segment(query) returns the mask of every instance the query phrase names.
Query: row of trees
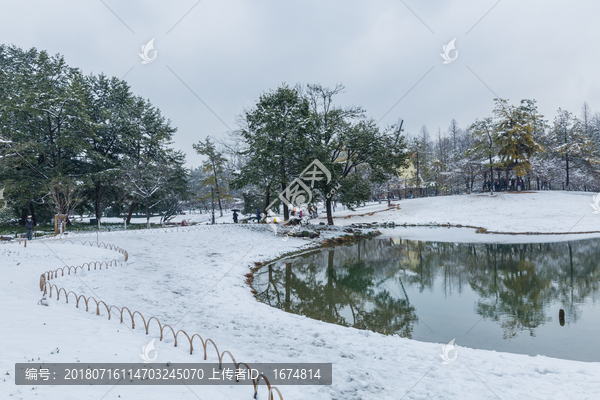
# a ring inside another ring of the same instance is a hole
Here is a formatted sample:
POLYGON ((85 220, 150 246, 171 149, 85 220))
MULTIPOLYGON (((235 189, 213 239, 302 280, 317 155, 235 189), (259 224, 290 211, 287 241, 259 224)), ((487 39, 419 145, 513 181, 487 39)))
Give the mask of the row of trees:
POLYGON ((25 51, 14 46, 0 46, 0 94, 2 101, 0 108, 0 172, 6 198, 17 215, 31 214, 45 221, 54 213, 93 212, 99 221, 109 207, 115 215, 122 215, 128 218, 141 207, 148 215, 159 206, 164 210, 174 209, 187 191, 187 171, 183 168, 184 156, 170 147, 175 129, 149 101, 132 94, 126 82, 101 75, 84 76, 79 70, 68 66, 60 55, 50 56, 46 52, 33 49, 25 51))
MULTIPOLYGON (((310 84, 305 87, 299 86, 292 88, 286 85, 262 95, 255 106, 245 111, 240 119, 240 129, 233 133, 232 141, 236 146, 227 146, 232 159, 236 160, 236 169, 232 175, 231 187, 243 191, 246 202, 246 211, 258 209, 264 211, 272 204, 278 207, 277 197, 316 159, 331 173, 331 179, 314 181, 310 193, 305 194, 305 198, 324 202, 328 223, 333 225, 332 206, 335 200, 351 207, 371 198, 371 185, 383 183, 395 174, 397 169, 405 165, 407 157, 405 141, 398 127, 380 128, 373 119, 367 116, 365 110, 358 106, 342 107, 334 104, 335 97, 345 89, 340 83, 332 89, 310 84)), ((283 214, 286 221, 289 217, 288 204, 283 203, 283 214)))
POLYGON ((324 202, 328 224, 333 224, 332 212, 336 202, 352 208, 375 196, 404 188, 433 190, 437 193, 457 193, 477 189, 480 184, 491 189, 504 173, 537 184, 537 189, 552 188, 598 190, 600 171, 600 113, 593 114, 586 103, 579 118, 561 108, 551 125, 540 115, 534 100, 523 100, 516 106, 498 98, 492 116, 476 121, 464 130, 453 119, 446 132, 439 131, 435 139, 424 125, 418 134, 405 136, 400 126, 381 127, 359 106, 341 107, 334 102, 345 87, 338 83, 333 89, 314 84, 292 87, 285 85, 262 94, 254 106, 243 111, 238 120, 238 129, 217 143, 209 138, 192 146, 205 160, 199 169, 184 169, 184 155, 171 147, 176 128, 149 101, 134 95, 125 81, 100 75, 85 76, 77 69, 68 66, 60 55, 53 56, 35 49, 25 51, 14 46, 0 46, 0 188, 15 214, 23 218, 27 213, 48 221, 53 214, 93 213, 100 224, 103 215, 122 216, 128 224, 134 212, 145 212, 148 224, 151 215, 160 212, 164 220, 184 207, 208 210, 215 206, 222 217, 224 210, 243 200, 244 213, 267 213, 269 208, 282 209, 285 219, 289 218, 288 204, 279 202, 279 194, 286 191, 315 159, 331 173, 330 179, 314 180, 302 196, 307 203, 324 202))
POLYGON ((510 178, 526 180, 531 187, 538 189, 600 190, 600 113, 592 114, 588 104, 584 103, 580 119, 566 110, 559 109, 552 125, 539 114, 535 100, 522 100, 518 106, 512 105, 506 100, 497 99, 492 116, 477 120, 466 129, 461 129, 456 121, 452 120, 446 132, 438 131, 437 138, 432 137, 425 125, 408 143, 412 156, 411 160, 417 171, 413 173, 402 183, 443 193, 453 193, 476 190, 480 188, 493 189, 493 182, 502 179, 508 174, 510 178))
MULTIPOLYGON (((285 85, 263 94, 253 108, 244 111, 240 119, 240 127, 220 148, 209 138, 194 145, 194 149, 206 159, 202 167, 190 170, 184 168, 184 155, 170 147, 176 130, 149 101, 132 94, 126 82, 101 75, 83 75, 78 69, 68 66, 61 55, 51 56, 35 49, 23 50, 14 46, 0 46, 0 95, 3 99, 0 109, 0 175, 6 198, 14 213, 23 219, 31 213, 35 220, 46 221, 55 213, 69 215, 93 212, 99 225, 103 215, 121 216, 129 223, 134 212, 145 212, 149 226, 150 215, 159 211, 165 219, 186 205, 191 208, 208 208, 209 204, 216 204, 222 217, 224 207, 231 206, 235 198, 244 198, 246 210, 266 212, 269 206, 279 207, 278 195, 316 158, 331 172, 331 181, 316 181, 307 198, 325 201, 329 223, 333 223, 332 203, 337 200, 351 207, 371 197, 371 185, 385 182, 406 161, 405 143, 400 131, 393 126, 383 130, 359 107, 341 107, 334 104, 334 98, 345 89, 341 84, 330 90, 319 85, 292 88, 285 85)), ((283 204, 285 219, 289 218, 288 206, 283 204)))

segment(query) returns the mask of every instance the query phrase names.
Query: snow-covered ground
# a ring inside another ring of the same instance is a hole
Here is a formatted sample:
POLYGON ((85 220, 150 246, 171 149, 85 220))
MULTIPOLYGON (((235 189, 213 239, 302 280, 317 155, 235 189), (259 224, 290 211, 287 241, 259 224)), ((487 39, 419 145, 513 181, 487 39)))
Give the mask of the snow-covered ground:
MULTIPOLYGON (((176 223, 180 226, 183 220, 185 220, 189 223, 206 223, 211 221, 211 214, 202 213, 204 214, 197 213, 191 214, 187 213, 185 214, 179 214, 169 218, 169 222, 176 223)), ((232 222, 232 214, 228 210, 224 210, 224 216, 220 218, 220 214, 217 210, 215 213, 215 223, 232 222)), ((135 225, 137 229, 141 225, 147 225, 147 217, 139 216, 134 215, 131 220, 129 225, 135 225)), ((103 217, 101 220, 101 224, 109 223, 112 224, 123 224, 123 219, 118 217, 103 217)), ((85 217, 75 216, 75 221, 80 222, 89 223, 91 217, 85 217)), ((150 219, 150 223, 155 224, 161 224, 161 216, 152 216, 150 219)))
MULTIPOLYGON (((286 242, 263 227, 227 225, 217 228, 184 232, 156 230, 143 233, 101 233, 100 240, 120 246, 129 252, 130 260, 115 267, 56 278, 52 282, 80 294, 92 295, 118 307, 126 306, 191 333, 198 333, 215 341, 221 351, 228 350, 241 362, 333 362, 333 386, 280 386, 284 399, 423 399, 427 398, 474 399, 596 399, 600 390, 600 364, 477 350, 458 346, 458 357, 452 364, 443 365, 439 355, 442 344, 426 343, 333 325, 284 312, 255 301, 244 280, 253 262, 270 260, 281 254, 317 244, 319 240, 289 238, 286 242)), ((1 315, 0 336, 5 347, 0 358, 0 398, 45 399, 234 399, 252 399, 252 387, 200 386, 84 386, 15 386, 14 381, 14 363, 31 361, 60 362, 140 362, 141 347, 159 336, 156 328, 147 336, 141 327, 131 330, 114 317, 109 322, 105 313, 100 316, 52 298, 49 307, 38 306, 40 272, 65 265, 78 265, 91 260, 107 260, 122 256, 112 251, 74 244, 37 240, 24 247, 17 244, 0 244, 0 293, 1 315)), ((378 212, 370 216, 357 216, 387 208, 384 204, 370 206, 351 212, 338 210, 336 224, 393 221, 397 223, 447 223, 479 226, 492 230, 511 232, 556 232, 600 230, 600 214, 593 214, 590 194, 549 192, 500 195, 492 198, 473 195, 405 200, 399 201, 400 210, 378 212)), ((189 356, 187 344, 173 347, 172 339, 157 340, 158 362, 201 362, 200 350, 189 356)), ((453 233, 447 240, 472 241, 476 236, 489 241, 530 241, 532 236, 479 235, 465 228, 446 230, 453 233)), ((426 239, 434 230, 419 228, 414 234, 426 239)), ((569 235, 545 237, 552 241, 577 239, 569 235)), ((209 352, 208 362, 217 358, 209 352)))
POLYGON ((431 223, 476 226, 499 232, 535 232, 546 233, 583 232, 600 231, 600 214, 593 214, 593 194, 588 192, 574 192, 542 191, 540 192, 504 192, 493 195, 479 194, 431 197, 418 199, 406 199, 392 202, 401 209, 390 211, 380 211, 387 209, 387 204, 374 204, 356 211, 341 211, 336 214, 335 224, 346 225, 359 222, 384 222, 391 221, 402 224, 426 224, 431 223), (349 219, 343 218, 351 214, 355 215, 349 219), (374 215, 365 215, 376 211, 374 215), (356 214, 366 214, 361 217, 356 214))
MULTIPOLYGON (((399 206, 400 210, 387 211, 387 202, 375 203, 371 202, 355 211, 351 211, 338 204, 335 214, 335 225, 348 225, 352 223, 393 221, 398 224, 444 224, 476 226, 499 232, 508 232, 521 233, 528 232, 555 233, 600 231, 600 220, 593 217, 593 193, 585 192, 541 191, 537 192, 507 192, 495 193, 492 197, 488 193, 464 195, 431 197, 414 199, 393 200, 393 206, 399 206)), ((179 224, 184 220, 191 224, 207 223, 212 218, 210 214, 175 215, 170 221, 179 224)), ((232 213, 225 209, 222 218, 217 210, 215 221, 219 224, 232 222, 232 213)), ((320 204, 318 222, 326 222, 326 216, 323 204, 320 204)), ((139 225, 146 224, 146 218, 137 217, 132 219, 131 224, 139 225)), ((122 219, 104 217, 102 223, 123 223, 122 219)), ((153 223, 160 224, 160 217, 156 216, 149 220, 153 223)), ((88 222, 90 218, 83 218, 82 222, 88 222)))

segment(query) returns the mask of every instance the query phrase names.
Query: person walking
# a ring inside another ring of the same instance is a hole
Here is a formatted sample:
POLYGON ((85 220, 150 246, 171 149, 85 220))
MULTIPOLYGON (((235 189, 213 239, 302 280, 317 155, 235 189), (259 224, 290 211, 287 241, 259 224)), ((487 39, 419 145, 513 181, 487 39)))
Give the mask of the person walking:
POLYGON ((28 215, 25 223, 25 227, 27 232, 27 238, 28 240, 32 240, 34 224, 34 222, 31 215, 28 215))
POLYGON ((233 219, 234 223, 238 223, 238 216, 237 211, 234 211, 233 214, 233 219))
POLYGON ((257 223, 260 223, 260 210, 258 209, 257 208, 256 213, 257 223))

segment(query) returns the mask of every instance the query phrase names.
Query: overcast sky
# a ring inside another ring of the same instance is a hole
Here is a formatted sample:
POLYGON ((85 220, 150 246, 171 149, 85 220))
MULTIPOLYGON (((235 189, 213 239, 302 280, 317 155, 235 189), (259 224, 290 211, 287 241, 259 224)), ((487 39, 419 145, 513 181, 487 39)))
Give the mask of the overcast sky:
POLYGON ((85 73, 103 73, 125 79, 135 94, 150 99, 177 128, 175 147, 187 153, 188 166, 198 166, 202 160, 193 151, 192 144, 208 136, 223 137, 228 130, 236 128, 236 116, 256 102, 260 94, 281 84, 316 83, 331 87, 341 81, 347 91, 337 99, 340 105, 360 105, 384 127, 404 118, 405 131, 415 134, 423 124, 436 136, 440 127, 443 134, 454 117, 463 129, 475 120, 492 114, 494 96, 506 98, 515 103, 524 98, 535 98, 543 115, 552 120, 559 106, 580 115, 581 104, 586 100, 594 111, 600 111, 599 42, 600 1, 508 0, 430 0, 426 2, 413 0, 338 1, 208 0, 134 1, 102 0, 22 0, 3 4, 0 16, 0 41, 24 48, 34 47, 63 55, 69 65, 80 68, 85 73), (157 53, 155 61, 144 65, 140 56, 141 46, 153 38, 157 53), (451 64, 442 64, 442 47, 454 38, 458 57, 451 64))

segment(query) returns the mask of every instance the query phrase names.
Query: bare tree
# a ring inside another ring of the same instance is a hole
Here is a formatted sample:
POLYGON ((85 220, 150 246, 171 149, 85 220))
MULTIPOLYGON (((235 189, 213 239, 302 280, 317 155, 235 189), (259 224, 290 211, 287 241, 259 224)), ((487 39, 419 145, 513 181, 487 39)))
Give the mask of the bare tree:
POLYGON ((61 214, 66 215, 68 221, 69 216, 73 211, 83 200, 80 189, 84 185, 80 182, 78 182, 70 178, 60 176, 51 180, 48 186, 49 193, 51 198, 50 204, 57 214, 61 214))
POLYGON ((150 220, 152 209, 165 200, 165 197, 159 196, 160 191, 167 185, 171 172, 167 167, 159 168, 150 164, 141 164, 139 165, 130 165, 125 168, 124 173, 126 181, 124 186, 131 196, 136 199, 145 206, 147 222, 147 228, 150 228, 150 220))

